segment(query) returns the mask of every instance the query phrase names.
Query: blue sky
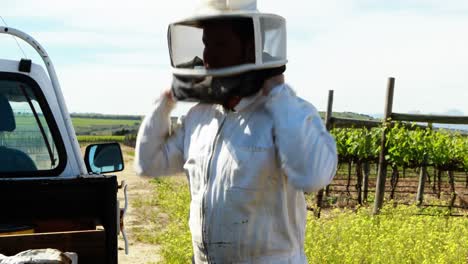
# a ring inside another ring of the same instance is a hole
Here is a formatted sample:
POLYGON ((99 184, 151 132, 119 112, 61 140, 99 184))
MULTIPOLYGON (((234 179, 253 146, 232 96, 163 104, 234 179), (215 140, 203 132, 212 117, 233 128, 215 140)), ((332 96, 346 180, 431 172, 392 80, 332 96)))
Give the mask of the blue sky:
MULTIPOLYGON (((444 113, 449 112, 468 115, 468 1, 456 0, 441 1, 429 0, 359 0, 298 0, 294 1, 258 0, 259 10, 284 15, 288 24, 288 67, 285 78, 300 96, 313 103, 320 110, 325 110, 328 90, 335 90, 334 110, 373 114, 383 112, 386 82, 389 76, 396 77, 394 112, 444 113)), ((190 14, 195 7, 196 1, 180 0, 167 1, 141 0, 124 1, 114 0, 83 0, 74 2, 51 0, 16 0, 3 3, 0 14, 10 26, 20 29, 32 35, 46 48, 55 65, 69 109, 73 112, 95 112, 113 114, 143 114, 151 109, 151 105, 161 92, 170 86, 171 76, 166 40, 166 30, 168 23, 190 14)), ((0 35, 0 57, 18 59, 22 56, 12 39, 0 35)), ((28 56, 39 62, 33 51, 22 44, 28 56)), ((179 104, 175 113, 180 114, 188 109, 189 105, 179 104)))

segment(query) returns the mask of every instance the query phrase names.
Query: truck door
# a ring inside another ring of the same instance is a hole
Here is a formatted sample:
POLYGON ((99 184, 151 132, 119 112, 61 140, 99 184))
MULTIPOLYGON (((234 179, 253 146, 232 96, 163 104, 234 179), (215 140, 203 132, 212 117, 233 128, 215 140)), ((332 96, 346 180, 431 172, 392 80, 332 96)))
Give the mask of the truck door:
POLYGON ((0 72, 0 177, 4 178, 58 176, 63 170, 67 161, 67 156, 65 151, 63 142, 60 136, 59 130, 43 94, 34 80, 25 75, 13 73, 0 72))

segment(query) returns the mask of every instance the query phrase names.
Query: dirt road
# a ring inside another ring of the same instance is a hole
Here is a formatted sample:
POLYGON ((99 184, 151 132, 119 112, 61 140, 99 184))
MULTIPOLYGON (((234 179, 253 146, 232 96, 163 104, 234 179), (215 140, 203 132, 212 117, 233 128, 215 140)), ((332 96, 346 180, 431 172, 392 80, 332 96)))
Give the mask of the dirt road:
MULTIPOLYGON (((129 206, 125 220, 125 227, 129 241, 129 255, 125 255, 123 238, 119 234, 119 263, 126 264, 135 264, 158 263, 162 263, 158 253, 159 249, 157 245, 143 243, 138 241, 137 240, 132 231, 143 226, 154 225, 154 219, 142 219, 141 214, 138 214, 132 203, 137 197, 141 197, 147 195, 153 191, 147 179, 136 176, 132 169, 134 149, 128 147, 122 146, 122 151, 124 155, 125 163, 125 169, 123 172, 117 173, 119 184, 123 179, 128 185, 129 206)), ((124 206, 123 192, 119 191, 120 208, 124 206)), ((157 208, 153 208, 152 210, 157 210, 157 208)))

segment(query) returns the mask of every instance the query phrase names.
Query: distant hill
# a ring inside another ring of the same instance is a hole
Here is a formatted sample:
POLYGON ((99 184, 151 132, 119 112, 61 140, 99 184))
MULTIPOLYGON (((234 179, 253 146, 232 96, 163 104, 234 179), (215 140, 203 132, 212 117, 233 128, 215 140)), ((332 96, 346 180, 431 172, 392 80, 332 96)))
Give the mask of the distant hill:
MULTIPOLYGON (((369 115, 356 113, 352 112, 333 112, 332 116, 334 117, 343 118, 349 118, 363 120, 380 120, 369 115)), ((320 115, 323 119, 325 116, 325 112, 319 112, 320 115)))

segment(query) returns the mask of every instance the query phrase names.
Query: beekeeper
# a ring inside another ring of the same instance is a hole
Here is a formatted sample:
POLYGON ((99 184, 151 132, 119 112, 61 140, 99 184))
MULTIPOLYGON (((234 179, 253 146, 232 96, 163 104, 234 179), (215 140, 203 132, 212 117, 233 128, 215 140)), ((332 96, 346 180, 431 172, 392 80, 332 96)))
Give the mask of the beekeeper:
POLYGON ((330 183, 336 171, 337 157, 335 142, 325 128, 314 106, 302 99, 285 83, 283 74, 287 62, 285 19, 277 15, 261 13, 257 9, 255 0, 207 0, 202 3, 195 16, 169 25, 168 34, 169 50, 173 72, 173 86, 157 100, 151 113, 146 116, 139 131, 136 146, 135 168, 138 174, 150 176, 168 176, 184 171, 188 176, 191 195, 189 226, 191 230, 195 263, 307 263, 304 251, 304 238, 307 213, 304 192, 314 192, 330 183), (179 100, 200 102, 188 111, 181 129, 169 136, 169 118, 171 111, 179 100))

